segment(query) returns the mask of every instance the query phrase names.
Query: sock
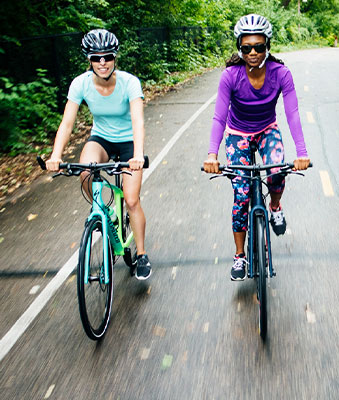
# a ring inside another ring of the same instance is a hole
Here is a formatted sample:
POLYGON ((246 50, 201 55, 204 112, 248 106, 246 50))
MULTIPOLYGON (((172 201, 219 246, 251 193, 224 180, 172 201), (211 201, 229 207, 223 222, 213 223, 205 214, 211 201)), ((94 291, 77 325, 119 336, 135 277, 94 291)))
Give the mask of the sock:
POLYGON ((270 203, 270 205, 271 211, 276 212, 276 211, 280 211, 281 210, 281 206, 279 201, 279 204, 277 208, 273 208, 271 205, 270 203))
POLYGON ((245 253, 238 253, 240 254, 235 254, 235 258, 245 258, 245 253))

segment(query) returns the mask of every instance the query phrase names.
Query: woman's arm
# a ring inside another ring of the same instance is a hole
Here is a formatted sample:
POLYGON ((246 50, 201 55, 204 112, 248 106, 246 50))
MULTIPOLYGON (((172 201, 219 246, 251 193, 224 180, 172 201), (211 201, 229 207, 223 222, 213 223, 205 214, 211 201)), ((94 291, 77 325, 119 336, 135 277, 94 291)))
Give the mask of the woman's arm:
POLYGON ((134 152, 133 158, 129 161, 131 169, 134 170, 142 169, 144 162, 144 139, 145 135, 144 124, 144 120, 143 101, 140 97, 135 99, 130 102, 130 108, 133 132, 134 152))
POLYGON ((60 162, 62 162, 61 158, 65 147, 67 144, 70 138, 75 121, 79 106, 78 104, 68 100, 65 107, 63 118, 58 129, 56 136, 52 153, 49 160, 47 160, 46 165, 47 169, 51 171, 58 171, 60 162))
POLYGON ((218 92, 216 100, 215 110, 213 120, 210 137, 210 141, 208 155, 208 159, 204 161, 204 168, 205 172, 212 173, 219 173, 218 151, 219 151, 220 144, 223 138, 227 120, 228 112, 230 104, 231 86, 230 76, 225 70, 222 75, 219 83, 218 92))
POLYGON ((219 84, 212 126, 210 137, 210 144, 208 154, 218 154, 219 147, 224 135, 228 114, 230 104, 231 88, 231 78, 229 73, 225 70, 222 75, 219 84))

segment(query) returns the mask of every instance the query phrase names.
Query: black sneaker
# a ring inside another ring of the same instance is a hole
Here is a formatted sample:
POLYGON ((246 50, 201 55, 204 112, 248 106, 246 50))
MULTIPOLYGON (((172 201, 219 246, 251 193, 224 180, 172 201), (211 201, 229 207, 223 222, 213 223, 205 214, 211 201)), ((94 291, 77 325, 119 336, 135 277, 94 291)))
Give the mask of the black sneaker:
POLYGON ((137 266, 135 276, 138 280, 145 280, 149 278, 152 272, 151 265, 148 258, 147 254, 145 254, 137 256, 137 266))
POLYGON ((285 233, 286 229, 286 221, 280 205, 279 204, 279 208, 273 211, 270 205, 270 209, 271 215, 270 221, 272 228, 274 232, 277 236, 282 235, 285 233))
POLYGON ((234 263, 231 270, 231 280, 234 281, 243 281, 246 277, 246 266, 248 263, 246 259, 245 254, 239 254, 234 257, 234 263))

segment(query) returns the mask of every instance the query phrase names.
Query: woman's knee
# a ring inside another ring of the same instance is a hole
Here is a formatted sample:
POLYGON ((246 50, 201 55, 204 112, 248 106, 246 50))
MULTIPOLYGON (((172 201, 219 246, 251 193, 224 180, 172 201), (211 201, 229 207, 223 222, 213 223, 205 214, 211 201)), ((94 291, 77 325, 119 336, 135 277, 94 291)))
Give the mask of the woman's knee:
POLYGON ((129 195, 125 196, 125 203, 128 209, 133 211, 133 210, 137 208, 140 204, 139 196, 132 195, 129 195))

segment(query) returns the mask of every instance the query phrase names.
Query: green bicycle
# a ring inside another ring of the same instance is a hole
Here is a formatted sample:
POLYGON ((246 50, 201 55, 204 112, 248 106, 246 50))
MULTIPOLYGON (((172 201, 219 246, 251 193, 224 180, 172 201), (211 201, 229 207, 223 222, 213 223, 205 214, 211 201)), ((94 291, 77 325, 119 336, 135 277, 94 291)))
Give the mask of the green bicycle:
MULTIPOLYGON (((77 271, 77 291, 80 315, 83 327, 88 337, 93 340, 100 340, 107 331, 111 313, 113 297, 113 278, 114 266, 119 256, 123 256, 124 261, 129 268, 132 277, 136 267, 136 247, 128 213, 125 206, 122 185, 121 174, 132 174, 124 168, 129 168, 129 164, 125 162, 113 161, 115 162, 82 164, 78 163, 61 163, 59 169, 66 171, 57 173, 52 177, 61 176, 79 176, 82 171, 89 171, 87 185, 92 180, 92 206, 90 214, 86 220, 80 244, 77 271), (115 175, 115 185, 112 184, 100 173, 104 171, 110 176, 115 175), (103 191, 106 186, 110 193, 109 201, 105 202, 103 198, 103 191)), ((46 169, 45 163, 39 156, 37 159, 42 169, 46 169)), ((144 168, 148 168, 149 162, 147 155, 145 159, 144 168)), ((84 181, 81 188, 84 197, 83 187, 84 181)))

